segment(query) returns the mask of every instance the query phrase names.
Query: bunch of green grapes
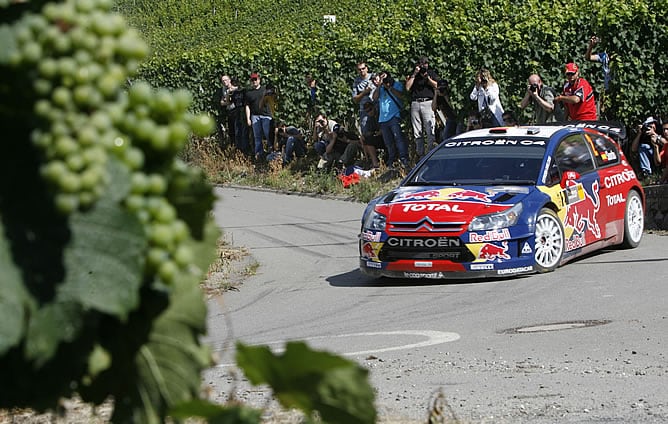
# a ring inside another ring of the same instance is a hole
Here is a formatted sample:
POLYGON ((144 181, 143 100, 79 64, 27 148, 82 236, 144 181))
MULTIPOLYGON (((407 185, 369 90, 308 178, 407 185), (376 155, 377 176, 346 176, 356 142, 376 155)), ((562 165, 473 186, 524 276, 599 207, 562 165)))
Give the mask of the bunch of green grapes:
POLYGON ((153 90, 147 83, 140 81, 132 85, 119 104, 125 106, 112 123, 119 129, 120 140, 133 140, 132 144, 118 143, 111 149, 132 171, 130 193, 124 201, 126 208, 136 214, 146 229, 149 245, 146 264, 146 275, 157 274, 164 282, 171 283, 180 273, 189 272, 188 266, 193 262, 193 253, 187 243, 190 238, 189 228, 184 221, 178 218, 176 209, 170 202, 167 196, 168 187, 177 193, 187 190, 195 172, 175 156, 182 149, 191 131, 203 135, 212 129, 212 120, 205 115, 194 115, 187 112, 192 100, 190 93, 184 90, 170 91, 166 89, 153 90))
POLYGON ((12 25, 16 48, 9 54, 9 64, 29 69, 35 97, 34 112, 39 121, 32 135, 32 140, 43 153, 42 175, 51 186, 57 208, 66 214, 92 206, 102 194, 108 181, 106 166, 108 150, 121 141, 112 123, 110 112, 118 109, 118 93, 128 77, 136 72, 139 61, 147 56, 148 48, 137 32, 129 29, 121 16, 110 12, 112 2, 108 0, 69 0, 62 3, 47 3, 39 13, 28 13, 12 25))
POLYGON ((186 90, 153 89, 147 82, 136 81, 125 91, 125 84, 136 72, 139 61, 149 53, 146 44, 137 32, 129 28, 122 16, 110 12, 111 0, 67 0, 61 3, 47 3, 40 13, 27 13, 13 25, 14 48, 9 54, 9 64, 29 69, 35 97, 34 110, 38 123, 30 137, 42 153, 40 172, 51 188, 57 209, 64 214, 87 210, 104 194, 109 183, 108 162, 113 156, 129 169, 131 176, 131 189, 122 205, 136 215, 144 225, 149 245, 146 255, 146 276, 158 275, 165 283, 173 282, 180 273, 187 272, 193 257, 187 242, 192 238, 189 229, 167 197, 167 188, 178 186, 174 181, 189 181, 191 170, 175 157, 192 133, 207 135, 214 125, 207 115, 193 115, 188 111, 192 101, 192 95, 186 90))

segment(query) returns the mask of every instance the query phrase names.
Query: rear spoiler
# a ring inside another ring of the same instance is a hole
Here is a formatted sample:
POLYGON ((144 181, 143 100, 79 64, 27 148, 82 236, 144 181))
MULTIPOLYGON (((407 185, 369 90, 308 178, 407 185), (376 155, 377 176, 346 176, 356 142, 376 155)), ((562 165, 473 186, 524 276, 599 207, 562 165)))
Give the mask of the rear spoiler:
POLYGON ((616 141, 619 145, 624 146, 627 141, 627 135, 626 126, 617 121, 567 121, 563 122, 557 122, 542 124, 543 125, 561 125, 566 127, 579 128, 590 128, 605 134, 616 141))

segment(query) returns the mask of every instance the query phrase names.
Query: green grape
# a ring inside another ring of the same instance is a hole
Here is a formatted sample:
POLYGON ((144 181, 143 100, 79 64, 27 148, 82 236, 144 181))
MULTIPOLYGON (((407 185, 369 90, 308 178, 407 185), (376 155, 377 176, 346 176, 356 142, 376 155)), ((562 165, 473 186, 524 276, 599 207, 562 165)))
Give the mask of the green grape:
POLYGON ((131 177, 131 182, 130 189, 132 194, 142 194, 147 192, 149 186, 148 177, 142 172, 134 172, 131 177))
POLYGON ((124 201, 124 203, 128 211, 133 212, 137 212, 145 207, 145 198, 141 195, 134 194, 130 194, 124 201))
POLYGON ((174 253, 173 258, 174 260, 180 267, 184 267, 190 264, 194 261, 194 254, 191 248, 187 246, 182 245, 177 247, 174 253))
POLYGON ((209 116, 204 114, 200 114, 191 117, 190 120, 191 127, 193 131, 196 135, 201 137, 205 137, 211 134, 214 128, 214 123, 213 119, 209 116))
POLYGON ((190 231, 187 225, 181 220, 175 220, 171 225, 173 235, 175 242, 179 243, 189 238, 190 236, 190 231))
POLYGON ((47 96, 51 91, 53 87, 52 86, 52 82, 47 79, 43 79, 39 78, 34 81, 33 84, 36 93, 42 96, 47 96))
POLYGON ((158 270, 158 275, 164 282, 169 284, 173 283, 179 271, 177 264, 172 261, 168 260, 160 264, 158 270))
POLYGON ((169 141, 172 148, 178 150, 184 146, 190 134, 190 129, 186 123, 178 121, 169 124, 169 141))
POLYGON ((79 177, 77 174, 70 172, 65 172, 58 181, 58 184, 63 191, 67 193, 76 193, 80 190, 81 186, 81 182, 79 177))
POLYGON ((133 105, 145 105, 150 103, 153 94, 153 90, 149 84, 143 81, 136 81, 130 88, 128 92, 130 104, 133 105))
POLYGON ((56 105, 61 107, 65 107, 69 106, 72 100, 71 96, 71 92, 68 88, 61 86, 54 88, 52 96, 52 100, 56 105))
POLYGON ((71 194, 60 193, 55 196, 54 202, 57 209, 61 213, 66 215, 70 214, 74 212, 78 209, 79 205, 79 199, 77 195, 71 194))
POLYGON ((130 147, 123 152, 123 161, 125 162, 129 169, 134 170, 140 169, 144 166, 145 158, 144 153, 139 149, 134 147, 130 147))
POLYGON ((148 185, 147 192, 152 194, 161 195, 166 191, 167 185, 165 178, 159 174, 152 174, 148 176, 148 185))
POLYGON ((71 137, 67 135, 63 135, 56 138, 54 145, 54 150, 56 155, 63 157, 67 156, 74 153, 78 151, 79 147, 76 141, 71 137))
POLYGON ((152 148, 158 151, 163 151, 170 147, 170 132, 167 126, 158 126, 153 132, 150 137, 150 141, 152 148))
POLYGON ((160 224, 151 224, 149 231, 149 241, 158 247, 169 248, 174 242, 170 225, 160 224))

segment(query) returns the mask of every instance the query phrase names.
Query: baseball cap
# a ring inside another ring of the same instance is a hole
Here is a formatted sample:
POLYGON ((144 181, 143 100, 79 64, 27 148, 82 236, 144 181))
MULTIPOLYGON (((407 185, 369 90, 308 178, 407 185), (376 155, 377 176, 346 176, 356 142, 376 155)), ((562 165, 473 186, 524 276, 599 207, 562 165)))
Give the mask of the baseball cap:
POLYGON ((657 120, 653 117, 651 116, 647 118, 646 119, 643 123, 643 125, 649 125, 649 124, 657 122, 657 120))
POLYGON ((570 72, 577 73, 579 69, 577 64, 573 63, 568 63, 565 68, 565 72, 570 72))
POLYGON ((259 79, 260 77, 259 73, 253 72, 255 73, 251 73, 249 79, 259 79))

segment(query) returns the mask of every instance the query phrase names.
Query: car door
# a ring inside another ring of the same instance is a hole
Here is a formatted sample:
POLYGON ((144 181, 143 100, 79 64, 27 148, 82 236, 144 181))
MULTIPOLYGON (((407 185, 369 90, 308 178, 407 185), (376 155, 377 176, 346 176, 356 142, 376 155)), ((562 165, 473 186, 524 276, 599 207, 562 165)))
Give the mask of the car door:
POLYGON ((601 206, 599 214, 607 225, 604 237, 612 237, 616 231, 623 230, 623 221, 625 213, 625 203, 628 192, 628 183, 636 177, 630 166, 625 167, 621 165, 621 155, 618 147, 611 139, 598 133, 591 133, 585 133, 585 138, 589 143, 592 149, 599 176, 601 206))
POLYGON ((562 198, 566 206, 564 221, 564 226, 566 242, 566 252, 578 249, 599 240, 604 236, 601 222, 600 180, 589 143, 580 132, 565 136, 558 144, 554 154, 554 159, 561 176, 562 198))

